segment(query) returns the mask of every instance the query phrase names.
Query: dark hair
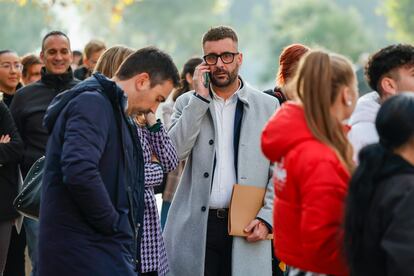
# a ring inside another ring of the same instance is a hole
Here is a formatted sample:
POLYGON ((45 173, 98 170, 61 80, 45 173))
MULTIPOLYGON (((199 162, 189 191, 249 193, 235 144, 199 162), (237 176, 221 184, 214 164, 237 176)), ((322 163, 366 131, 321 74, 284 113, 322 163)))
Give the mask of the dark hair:
POLYGON ((213 27, 208 30, 204 35, 202 39, 202 43, 203 45, 208 41, 216 41, 228 38, 232 39, 234 42, 238 43, 238 38, 236 32, 231 27, 225 26, 216 26, 218 27, 213 27))
POLYGON ((203 59, 198 57, 197 57, 189 59, 184 65, 181 73, 180 84, 178 88, 173 92, 172 96, 172 100, 175 102, 178 97, 184 93, 190 91, 190 85, 186 79, 186 75, 189 74, 193 76, 195 69, 198 65, 202 63, 203 59))
POLYGON ((404 66, 414 66, 414 47, 410 45, 406 44, 394 44, 381 49, 370 57, 365 67, 365 76, 370 87, 374 90, 381 94, 382 94, 382 90, 380 86, 380 82, 381 78, 387 74, 391 74, 394 69, 400 68, 404 66))
POLYGON ((77 50, 73 50, 72 55, 74 56, 78 56, 82 57, 83 56, 81 51, 77 50))
POLYGON ((79 61, 77 65, 80 66, 83 64, 83 56, 82 52, 78 50, 76 50, 72 51, 72 53, 73 57, 78 56, 80 57, 79 61))
POLYGON ((44 45, 47 38, 51 36, 63 36, 67 39, 69 46, 69 50, 70 48, 70 40, 68 36, 64 33, 60 31, 52 31, 48 33, 43 37, 42 41, 42 45, 41 46, 43 52, 44 50, 44 45))
POLYGON ((376 128, 380 138, 380 142, 366 147, 361 150, 359 154, 359 159, 360 163, 351 179, 348 194, 346 205, 345 226, 345 250, 351 270, 351 275, 353 275, 354 270, 361 266, 361 257, 363 240, 365 239, 364 228, 367 218, 371 202, 377 188, 379 181, 379 175, 383 170, 384 162, 390 155, 392 150, 408 142, 414 135, 414 97, 414 93, 404 93, 392 97, 381 106, 376 119, 376 128))
POLYGON ((38 56, 33 54, 27 54, 22 58, 21 62, 23 66, 22 74, 25 78, 27 74, 27 72, 29 67, 33 65, 42 64, 42 62, 38 56))
POLYGON ((0 50, 0 55, 6 54, 9 53, 13 53, 18 54, 16 52, 8 49, 4 49, 6 50, 0 50))
POLYGON ((172 59, 169 55, 155 47, 149 46, 136 51, 127 57, 121 65, 115 75, 119 80, 126 80, 144 72, 149 74, 151 82, 151 86, 154 86, 168 80, 172 81, 174 87, 177 87, 179 83, 179 75, 178 70, 172 59))

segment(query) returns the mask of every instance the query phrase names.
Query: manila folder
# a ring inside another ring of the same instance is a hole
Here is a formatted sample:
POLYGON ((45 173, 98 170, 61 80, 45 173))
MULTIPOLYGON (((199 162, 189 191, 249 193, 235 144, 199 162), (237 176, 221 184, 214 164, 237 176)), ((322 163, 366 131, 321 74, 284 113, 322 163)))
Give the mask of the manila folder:
MULTIPOLYGON (((258 187, 236 184, 233 187, 229 210, 228 227, 229 235, 236 236, 247 236, 248 234, 244 230, 252 220, 256 218, 258 213, 263 206, 264 198, 267 189, 258 187)), ((271 239, 273 235, 269 234, 267 239, 271 239)))

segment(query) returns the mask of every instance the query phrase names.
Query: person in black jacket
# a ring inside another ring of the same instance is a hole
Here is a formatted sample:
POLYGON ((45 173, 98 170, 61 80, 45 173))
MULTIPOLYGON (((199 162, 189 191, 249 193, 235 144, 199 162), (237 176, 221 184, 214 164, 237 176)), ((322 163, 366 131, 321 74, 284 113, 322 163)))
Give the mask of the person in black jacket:
MULTIPOLYGON (((45 154, 46 144, 49 136, 46 130, 42 125, 44 115, 49 104, 56 95, 76 85, 79 81, 74 78, 70 65, 72 60, 72 56, 69 38, 63 33, 59 31, 54 31, 45 35, 42 42, 42 49, 40 55, 44 65, 41 71, 41 80, 24 87, 17 91, 11 104, 10 109, 16 124, 18 130, 24 142, 24 153, 20 167, 24 178, 34 162, 45 154)), ((24 225, 27 237, 27 242, 32 263, 33 274, 36 276, 36 260, 38 223, 31 219, 25 218, 24 225)), ((12 271, 9 275, 19 275, 12 271)))
POLYGON ((360 163, 353 176, 350 185, 346 208, 345 233, 345 243, 351 275, 359 276, 376 275, 414 275, 414 120, 414 93, 404 93, 389 99, 381 106, 376 119, 376 126, 380 139, 379 143, 367 146, 360 151, 359 156, 360 163))
POLYGON ((2 276, 5 268, 11 233, 14 222, 19 215, 13 206, 13 201, 17 194, 18 190, 18 162, 23 153, 23 143, 16 128, 12 117, 6 105, 1 100, 0 105, 0 274, 2 276))

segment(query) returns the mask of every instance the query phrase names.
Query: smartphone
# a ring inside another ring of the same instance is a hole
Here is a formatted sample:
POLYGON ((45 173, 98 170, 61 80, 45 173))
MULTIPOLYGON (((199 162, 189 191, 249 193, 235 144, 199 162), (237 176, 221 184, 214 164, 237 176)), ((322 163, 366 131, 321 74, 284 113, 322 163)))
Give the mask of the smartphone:
POLYGON ((210 79, 208 71, 207 73, 206 71, 203 75, 204 79, 204 83, 203 83, 205 88, 208 88, 210 83, 210 79))

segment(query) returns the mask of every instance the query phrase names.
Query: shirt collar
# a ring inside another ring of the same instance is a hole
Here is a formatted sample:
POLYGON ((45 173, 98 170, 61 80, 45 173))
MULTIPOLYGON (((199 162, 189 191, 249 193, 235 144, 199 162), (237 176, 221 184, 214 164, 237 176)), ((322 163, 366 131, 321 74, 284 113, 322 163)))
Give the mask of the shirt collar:
MULTIPOLYGON (((238 98, 238 93, 242 87, 243 85, 243 83, 241 79, 239 77, 239 85, 238 89, 234 92, 232 96, 227 99, 226 102, 233 102, 231 103, 237 102, 238 98)), ((224 101, 224 99, 218 96, 214 90, 212 86, 211 85, 212 98, 217 101, 224 101)))

